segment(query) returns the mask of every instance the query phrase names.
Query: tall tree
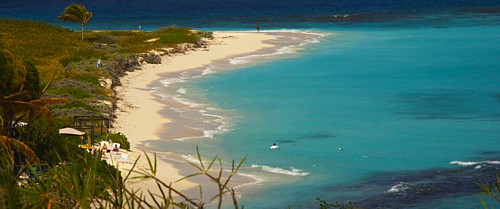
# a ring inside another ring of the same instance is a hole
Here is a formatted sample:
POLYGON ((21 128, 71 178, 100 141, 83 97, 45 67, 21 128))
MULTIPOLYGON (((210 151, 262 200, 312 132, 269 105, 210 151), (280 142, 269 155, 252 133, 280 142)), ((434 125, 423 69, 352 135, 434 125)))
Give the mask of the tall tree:
POLYGON ((65 8, 65 9, 58 18, 59 19, 63 21, 68 21, 81 23, 81 25, 82 41, 84 38, 84 32, 85 24, 92 18, 93 14, 92 12, 88 11, 87 10, 85 6, 81 4, 72 3, 72 4, 65 8))

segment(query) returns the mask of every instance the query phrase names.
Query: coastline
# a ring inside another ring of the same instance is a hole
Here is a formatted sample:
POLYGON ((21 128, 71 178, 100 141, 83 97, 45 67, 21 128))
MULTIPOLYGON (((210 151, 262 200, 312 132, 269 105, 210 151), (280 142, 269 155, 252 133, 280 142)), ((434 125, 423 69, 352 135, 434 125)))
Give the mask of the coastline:
MULTIPOLYGON (((256 56, 256 54, 266 54, 273 53, 277 50, 292 43, 302 43, 306 37, 305 33, 285 32, 217 32, 213 34, 215 38, 208 48, 199 48, 192 51, 188 51, 184 54, 178 54, 171 56, 162 56, 162 64, 144 64, 141 70, 130 72, 122 79, 122 86, 118 88, 119 102, 116 114, 117 120, 114 125, 113 131, 125 134, 130 142, 132 151, 129 155, 134 159, 141 155, 137 168, 146 170, 148 163, 142 153, 146 151, 151 159, 153 155, 152 150, 143 144, 149 140, 167 140, 182 139, 194 137, 203 137, 207 135, 200 129, 187 128, 190 122, 181 117, 179 113, 163 114, 167 107, 174 107, 182 104, 170 101, 164 101, 151 91, 151 84, 159 82, 169 75, 176 75, 197 70, 204 69, 216 62, 218 66, 226 66, 229 71, 235 58, 256 56)), ((179 160, 166 160, 159 156, 157 176, 167 184, 171 182, 174 188, 188 194, 191 197, 197 197, 200 183, 204 185, 203 192, 205 197, 212 197, 216 192, 216 188, 209 187, 205 188, 205 181, 199 178, 172 183, 194 171, 192 166, 179 160)), ((153 193, 159 193, 156 183, 151 181, 143 182, 128 182, 131 189, 140 190, 145 193, 149 190, 153 193)), ((256 180, 249 177, 238 176, 232 183, 238 185, 245 185, 256 180)), ((125 175, 131 167, 131 163, 114 163, 125 175)), ((240 64, 246 63, 236 60, 240 64)))

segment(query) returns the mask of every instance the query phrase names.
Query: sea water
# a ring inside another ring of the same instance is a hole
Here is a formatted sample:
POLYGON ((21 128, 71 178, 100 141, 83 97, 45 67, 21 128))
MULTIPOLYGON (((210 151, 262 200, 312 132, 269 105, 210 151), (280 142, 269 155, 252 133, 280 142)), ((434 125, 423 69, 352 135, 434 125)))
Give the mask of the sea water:
MULTIPOLYGON (((489 198, 479 195, 476 183, 483 179, 493 180, 500 163, 499 141, 500 109, 500 30, 497 1, 455 1, 451 2, 419 1, 202 1, 85 1, 89 9, 95 12, 94 19, 86 25, 88 29, 136 29, 153 30, 161 26, 174 24, 208 30, 254 30, 254 23, 259 22, 263 31, 305 31, 320 35, 303 45, 285 46, 277 51, 257 56, 234 58, 180 75, 170 75, 151 85, 151 92, 162 98, 172 98, 189 105, 189 109, 179 110, 186 117, 200 117, 199 129, 205 130, 205 137, 147 142, 161 151, 178 153, 189 159, 195 155, 195 146, 199 147, 202 155, 209 157, 217 154, 227 163, 248 156, 240 172, 257 179, 256 183, 238 188, 243 191, 239 202, 249 208, 319 208, 317 197, 330 202, 350 200, 368 208, 476 208, 481 206, 479 200, 489 198), (271 143, 277 143, 281 149, 269 150, 271 143)), ((19 1, 0 4, 0 16, 40 20, 78 30, 78 26, 54 20, 70 1, 19 1)))
MULTIPOLYGON (((248 156, 246 172, 255 173, 262 171, 277 174, 264 177, 262 184, 250 189, 242 200, 251 208, 282 208, 289 205, 300 208, 314 206, 314 197, 320 197, 329 200, 356 200, 373 207, 379 205, 398 208, 418 207, 457 208, 448 202, 441 206, 442 196, 448 199, 469 197, 479 190, 470 188, 482 175, 481 166, 498 165, 498 148, 500 112, 498 94, 500 87, 497 81, 500 75, 498 63, 500 59, 499 27, 483 26, 460 26, 445 28, 358 28, 354 30, 323 30, 330 35, 320 39, 320 44, 307 46, 299 57, 278 60, 265 64, 217 74, 188 85, 188 89, 203 90, 204 98, 219 108, 232 111, 233 130, 213 138, 217 145, 225 150, 227 158, 239 159, 244 155, 248 156), (274 152, 267 147, 276 142, 282 149, 274 152), (470 182, 457 181, 468 176, 470 182), (427 191, 430 194, 419 194, 418 190, 427 191), (464 191, 459 187, 467 187, 471 191, 464 191), (475 170, 461 169, 461 165, 475 170), (413 197, 404 198, 397 195, 413 197)), ((465 208, 479 206, 479 197, 470 198, 470 205, 460 205, 465 208)))

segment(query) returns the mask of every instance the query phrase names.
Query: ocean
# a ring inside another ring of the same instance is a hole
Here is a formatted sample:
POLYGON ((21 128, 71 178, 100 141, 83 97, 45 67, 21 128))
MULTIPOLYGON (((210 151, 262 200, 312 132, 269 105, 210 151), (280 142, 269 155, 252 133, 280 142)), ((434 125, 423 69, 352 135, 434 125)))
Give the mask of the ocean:
MULTIPOLYGON (((304 32, 318 35, 300 44, 284 45, 279 50, 257 55, 234 58, 192 72, 174 76, 169 75, 150 86, 152 92, 162 98, 173 98, 189 107, 173 110, 200 121, 196 128, 205 130, 205 137, 171 140, 149 141, 148 145, 160 151, 177 153, 188 159, 194 157, 196 145, 203 155, 209 157, 218 154, 226 164, 248 157, 240 172, 257 179, 256 183, 238 188, 242 193, 239 201, 247 208, 320 208, 316 196, 328 202, 353 201, 366 208, 480 208, 480 199, 497 208, 500 204, 481 194, 476 182, 494 179, 500 168, 500 64, 500 1, 484 0, 437 1, 387 0, 357 1, 301 0, 249 1, 245 0, 207 1, 195 0, 171 1, 149 0, 127 1, 90 1, 83 2, 95 15, 86 28, 91 30, 104 29, 128 30, 133 29, 153 30, 159 27, 173 25, 212 31, 254 31, 257 21, 264 32, 304 32), (270 150, 269 146, 275 142, 280 146, 280 150, 270 150)), ((57 15, 73 1, 1 1, 0 17, 7 17, 38 20, 78 30, 78 24, 58 22, 57 15)))

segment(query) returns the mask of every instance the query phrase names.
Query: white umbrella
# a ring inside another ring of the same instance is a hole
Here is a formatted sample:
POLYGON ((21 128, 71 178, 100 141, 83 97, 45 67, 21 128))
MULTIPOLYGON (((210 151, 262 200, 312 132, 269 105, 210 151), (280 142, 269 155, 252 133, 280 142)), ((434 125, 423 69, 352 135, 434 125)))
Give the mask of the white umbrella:
POLYGON ((85 135, 85 132, 80 131, 73 128, 70 128, 69 127, 65 128, 59 129, 59 134, 63 134, 72 135, 82 136, 85 135))

